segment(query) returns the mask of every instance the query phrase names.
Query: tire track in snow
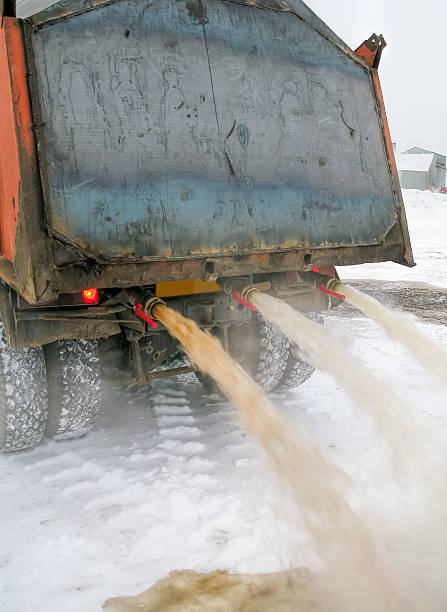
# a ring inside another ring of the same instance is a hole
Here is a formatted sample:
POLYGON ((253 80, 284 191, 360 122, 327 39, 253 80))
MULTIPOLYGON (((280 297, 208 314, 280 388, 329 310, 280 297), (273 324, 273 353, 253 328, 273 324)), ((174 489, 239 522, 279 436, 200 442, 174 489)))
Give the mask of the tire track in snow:
POLYGON ((107 402, 101 428, 82 439, 47 443, 33 451, 5 458, 6 475, 10 480, 3 485, 2 491, 9 490, 8 482, 15 485, 5 514, 0 507, 0 519, 5 525, 2 552, 2 580, 10 587, 4 608, 29 609, 28 601, 33 601, 33 609, 59 612, 62 600, 73 602, 63 612, 76 612, 80 609, 98 609, 104 599, 129 589, 131 583, 137 592, 173 570, 186 567, 199 570, 226 568, 236 571, 266 571, 272 568, 271 556, 264 554, 264 531, 259 520, 260 491, 264 494, 265 485, 257 479, 260 473, 256 447, 241 429, 234 409, 221 399, 204 395, 201 386, 177 380, 154 382, 153 388, 120 394, 116 400, 107 402), (39 590, 35 582, 27 580, 29 567, 39 567, 39 590), (10 518, 15 515, 22 518, 19 527, 10 518))

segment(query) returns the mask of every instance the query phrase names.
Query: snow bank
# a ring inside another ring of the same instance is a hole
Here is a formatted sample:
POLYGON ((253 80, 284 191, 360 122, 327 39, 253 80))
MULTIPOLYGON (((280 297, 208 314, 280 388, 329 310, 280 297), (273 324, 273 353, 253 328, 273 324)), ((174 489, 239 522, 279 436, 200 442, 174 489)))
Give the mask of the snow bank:
POLYGON ((399 280, 423 282, 447 288, 447 195, 417 190, 402 190, 404 198, 410 235, 414 256, 417 266, 411 269, 391 262, 353 266, 339 267, 339 273, 343 280, 357 279, 399 280))

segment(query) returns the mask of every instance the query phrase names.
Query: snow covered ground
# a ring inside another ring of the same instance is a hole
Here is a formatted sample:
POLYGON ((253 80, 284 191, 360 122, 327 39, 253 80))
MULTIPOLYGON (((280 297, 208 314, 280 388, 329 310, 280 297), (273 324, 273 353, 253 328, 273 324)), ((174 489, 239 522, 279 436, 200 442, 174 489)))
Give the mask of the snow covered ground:
MULTIPOLYGON (((210 570, 219 568, 243 572, 273 571, 285 568, 292 558, 296 565, 308 563, 305 546, 298 551, 294 537, 276 521, 272 508, 278 500, 255 443, 241 430, 235 410, 221 400, 204 396, 201 388, 188 380, 158 381, 150 394, 147 390, 115 396, 110 390, 99 428, 88 437, 73 441, 49 442, 30 452, 0 456, 0 609, 4 612, 96 612, 106 598, 140 592, 174 569, 210 570)), ((357 503, 383 515, 383 522, 405 523, 406 511, 383 484, 381 447, 369 425, 358 421, 343 390, 330 377, 318 372, 297 391, 273 396, 273 400, 293 426, 305 426, 320 443, 323 453, 351 473, 357 485, 357 503)), ((397 344, 386 339, 374 323, 359 316, 328 316, 325 325, 352 344, 351 348, 365 359, 373 372, 380 374, 420 416, 443 431, 447 428, 446 391, 437 387, 397 344)), ((446 241, 447 197, 419 192, 406 192, 407 209, 414 247, 421 266, 411 271, 389 264, 357 267, 358 277, 384 278, 421 280, 446 287, 447 245, 446 241)), ((420 323, 427 334, 447 346, 447 326, 420 323)), ((414 543, 408 541, 407 555, 424 570, 424 559, 414 555, 414 543)), ((343 278, 354 277, 350 268, 343 278)))
POLYGON ((410 190, 402 190, 404 199, 416 267, 412 268, 407 268, 394 263, 367 264, 338 268, 343 280, 354 279, 368 279, 418 281, 432 284, 436 286, 447 288, 447 195, 432 193, 428 191, 410 190))

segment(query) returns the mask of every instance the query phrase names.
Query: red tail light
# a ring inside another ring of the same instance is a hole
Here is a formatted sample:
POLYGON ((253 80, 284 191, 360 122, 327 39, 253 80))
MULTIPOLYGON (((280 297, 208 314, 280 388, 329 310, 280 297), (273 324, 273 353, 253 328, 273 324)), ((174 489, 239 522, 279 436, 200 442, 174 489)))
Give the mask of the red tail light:
POLYGON ((86 289, 82 291, 82 295, 84 303, 87 304, 98 304, 98 289, 96 288, 89 288, 91 289, 86 289))

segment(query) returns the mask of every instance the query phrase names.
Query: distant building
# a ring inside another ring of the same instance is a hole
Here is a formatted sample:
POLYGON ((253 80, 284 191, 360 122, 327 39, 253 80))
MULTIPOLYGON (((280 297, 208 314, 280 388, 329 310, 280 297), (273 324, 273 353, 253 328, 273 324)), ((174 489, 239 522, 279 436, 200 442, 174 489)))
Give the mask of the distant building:
POLYGON ((418 147, 414 147, 396 156, 396 158, 399 174, 401 188, 426 190, 429 189, 439 189, 446 186, 446 156, 441 155, 418 147))

